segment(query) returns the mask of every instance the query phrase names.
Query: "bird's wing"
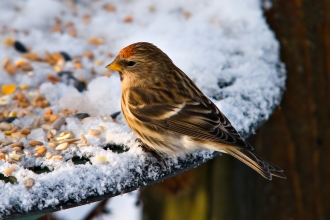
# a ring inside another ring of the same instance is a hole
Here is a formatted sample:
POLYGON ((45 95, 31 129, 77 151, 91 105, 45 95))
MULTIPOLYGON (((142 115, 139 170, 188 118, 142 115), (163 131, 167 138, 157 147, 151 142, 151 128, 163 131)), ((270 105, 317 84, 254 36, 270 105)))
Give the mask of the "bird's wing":
POLYGON ((142 89, 131 89, 128 98, 128 104, 130 112, 139 120, 145 123, 163 128, 180 134, 189 136, 195 139, 201 140, 228 144, 244 148, 244 149, 253 150, 252 146, 250 145, 242 139, 230 122, 220 111, 213 102, 210 101, 207 97, 203 96, 200 101, 190 99, 177 102, 173 101, 169 102, 161 102, 162 99, 152 96, 157 96, 155 91, 144 88, 142 89))

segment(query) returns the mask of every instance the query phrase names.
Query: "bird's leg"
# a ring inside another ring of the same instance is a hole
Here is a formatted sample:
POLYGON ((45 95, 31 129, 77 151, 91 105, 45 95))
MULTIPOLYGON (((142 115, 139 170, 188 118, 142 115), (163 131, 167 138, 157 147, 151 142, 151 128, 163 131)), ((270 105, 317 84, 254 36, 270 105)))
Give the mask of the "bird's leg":
POLYGON ((139 142, 140 144, 143 143, 141 139, 139 138, 137 138, 136 137, 135 142, 139 142))
POLYGON ((134 141, 139 142, 139 147, 141 147, 144 152, 149 153, 156 158, 158 162, 161 162, 165 167, 167 171, 168 169, 168 167, 164 159, 154 150, 144 143, 142 141, 140 138, 138 138, 134 141))

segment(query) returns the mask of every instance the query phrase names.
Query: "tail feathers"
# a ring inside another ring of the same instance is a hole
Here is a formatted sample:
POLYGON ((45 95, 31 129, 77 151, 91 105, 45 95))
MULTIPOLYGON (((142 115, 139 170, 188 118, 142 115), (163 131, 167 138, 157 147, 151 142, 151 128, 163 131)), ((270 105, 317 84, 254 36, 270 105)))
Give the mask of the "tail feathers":
MULTIPOLYGON (((255 156, 259 161, 263 161, 264 163, 268 165, 269 170, 273 177, 274 176, 281 178, 286 179, 286 176, 284 174, 284 170, 270 162, 261 158, 256 155, 255 156)), ((254 154, 251 152, 250 152, 250 153, 254 154)))
POLYGON ((286 177, 283 172, 284 172, 282 169, 271 163, 263 159, 262 159, 249 150, 235 147, 228 147, 225 151, 232 156, 241 161, 253 169, 260 174, 260 175, 269 180, 272 180, 272 176, 276 176, 277 177, 286 179, 286 177))

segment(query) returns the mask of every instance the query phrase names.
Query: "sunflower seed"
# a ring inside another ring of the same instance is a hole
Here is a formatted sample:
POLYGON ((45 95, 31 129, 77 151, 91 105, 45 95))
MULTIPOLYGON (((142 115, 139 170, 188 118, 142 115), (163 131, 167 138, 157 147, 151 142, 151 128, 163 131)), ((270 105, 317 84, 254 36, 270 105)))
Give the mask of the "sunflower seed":
POLYGON ((101 133, 101 131, 96 129, 90 129, 89 132, 90 135, 95 136, 99 136, 101 133))
POLYGON ((52 158, 52 159, 56 160, 60 160, 64 157, 63 156, 59 155, 54 155, 52 158))
POLYGON ((0 160, 4 160, 5 158, 5 154, 4 153, 0 153, 0 160))
POLYGON ((61 140, 74 138, 74 136, 72 132, 70 131, 66 131, 68 132, 63 132, 57 137, 56 138, 57 141, 60 141, 61 140))
POLYGON ((65 150, 69 147, 69 143, 66 142, 66 143, 59 144, 55 149, 56 150, 62 150, 60 151, 65 150))
POLYGON ((19 161, 23 155, 18 154, 14 153, 10 153, 12 154, 9 154, 9 157, 17 161, 19 161))
POLYGON ((38 157, 43 155, 47 150, 48 149, 44 146, 40 146, 40 147, 35 148, 35 156, 37 156, 38 157))
POLYGON ((33 140, 28 143, 32 146, 39 146, 43 145, 43 143, 39 141, 33 140))
POLYGON ((31 152, 28 150, 24 149, 23 151, 25 155, 31 155, 31 152))
POLYGON ((60 53, 63 57, 65 60, 66 61, 70 61, 73 59, 65 52, 61 51, 60 53))
POLYGON ((31 188, 35 185, 35 180, 31 178, 27 178, 24 184, 26 188, 30 189, 31 188))
POLYGON ((78 113, 74 115, 76 116, 74 117, 77 117, 79 119, 83 119, 91 116, 87 113, 78 113))
POLYGON ((11 166, 2 173, 6 176, 8 176, 14 172, 16 166, 14 165, 11 166))
POLYGON ((80 136, 83 144, 86 144, 87 143, 87 139, 86 138, 82 133, 81 136, 80 136))
POLYGON ((60 140, 59 143, 66 143, 66 142, 71 144, 72 143, 79 141, 81 140, 79 139, 69 138, 71 139, 68 139, 60 140))
POLYGON ((24 135, 29 135, 31 133, 31 129, 29 128, 24 128, 19 132, 24 135))
POLYGON ((27 53, 28 51, 28 50, 21 42, 17 41, 15 41, 14 44, 14 48, 19 52, 23 53, 27 53))
POLYGON ((45 156, 47 158, 45 159, 49 159, 52 158, 53 154, 51 152, 47 152, 45 156))
POLYGON ((14 146, 13 151, 18 152, 19 152, 23 149, 19 147, 15 147, 14 146))
POLYGON ((6 131, 11 130, 11 125, 7 122, 1 122, 0 125, 0 130, 2 131, 6 131))

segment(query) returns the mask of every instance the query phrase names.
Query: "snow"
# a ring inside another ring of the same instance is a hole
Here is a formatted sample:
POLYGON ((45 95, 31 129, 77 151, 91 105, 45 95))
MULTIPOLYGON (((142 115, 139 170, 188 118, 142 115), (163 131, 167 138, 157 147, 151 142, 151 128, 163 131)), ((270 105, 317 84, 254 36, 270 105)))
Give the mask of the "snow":
MULTIPOLYGON (((106 213, 102 213, 98 216, 93 218, 95 220, 103 220, 114 219, 123 220, 121 219, 138 220, 142 218, 142 212, 141 205, 137 203, 139 194, 138 191, 135 191, 130 193, 124 194, 120 196, 114 197, 107 201, 105 208, 106 213)), ((55 212, 54 214, 57 219, 67 220, 78 219, 84 219, 100 202, 96 202, 94 203, 78 207, 71 209, 55 212)))
POLYGON ((94 203, 93 203, 81 206, 71 209, 55 212, 54 214, 57 219, 65 220, 80 219, 85 219, 85 218, 99 203, 100 202, 96 202, 94 203))
MULTIPOLYGON (((213 100, 241 134, 245 136, 252 133, 260 123, 268 119, 274 108, 279 104, 285 81, 285 73, 279 59, 279 45, 266 23, 262 13, 260 0, 215 0, 195 1, 172 0, 155 2, 151 0, 111 1, 116 10, 112 12, 106 11, 103 6, 111 3, 105 0, 91 1, 78 1, 76 5, 70 1, 42 0, 0 1, 0 28, 8 27, 11 31, 0 32, 0 40, 13 36, 37 54, 43 57, 47 53, 64 51, 72 57, 80 56, 86 51, 93 51, 96 60, 101 60, 104 64, 99 65, 85 57, 81 59, 83 69, 74 69, 72 62, 65 63, 64 69, 73 71, 76 78, 88 81, 88 90, 80 93, 72 85, 61 82, 53 85, 46 78, 47 74, 56 74, 52 67, 42 62, 30 62, 34 69, 33 73, 9 76, 4 69, 0 69, 0 86, 7 83, 30 84, 31 93, 40 91, 51 104, 52 112, 59 112, 64 109, 90 114, 92 119, 84 123, 73 116, 66 118, 67 125, 61 127, 61 131, 71 130, 78 137, 85 133, 89 145, 85 147, 70 147, 61 153, 46 145, 49 152, 64 155, 65 161, 49 160, 42 157, 26 156, 17 164, 13 175, 17 178, 18 184, 0 182, 0 216, 8 215, 13 208, 18 212, 25 212, 52 207, 56 209, 68 200, 78 203, 91 196, 110 194, 114 195, 132 190, 164 177, 164 168, 153 158, 141 150, 135 141, 136 137, 125 124, 115 123, 110 119, 103 118, 120 110, 120 81, 117 74, 112 74, 109 78, 103 76, 105 70, 104 66, 113 60, 107 53, 115 55, 122 48, 134 42, 143 41, 151 42, 163 50, 199 87, 209 97, 213 100), (119 154, 101 147, 106 143, 126 146, 129 151, 119 154), (91 158, 89 162, 84 165, 74 165, 70 159, 75 156, 91 158), (35 166, 48 167, 53 172, 37 174, 26 168, 35 166), (63 33, 52 33, 51 29, 55 24, 55 18, 61 18, 63 33), (72 37, 64 26, 72 21, 77 32, 77 37, 72 37), (87 38, 100 37, 104 39, 104 43, 98 46, 88 43, 87 38), (88 134, 89 129, 97 129, 102 125, 105 131, 97 137, 88 134), (36 184, 30 189, 24 188, 24 183, 27 178, 33 178, 36 184), (85 14, 90 15, 90 22, 82 22, 85 14), (123 22, 127 16, 131 16, 133 22, 123 22), (91 74, 92 68, 95 74, 91 74)), ((22 58, 21 54, 11 47, 0 44, 0 62, 9 57, 14 61, 22 58)), ((34 130, 23 142, 34 140, 44 141, 45 131, 39 128, 34 130)), ((203 151, 192 154, 193 161, 212 159, 212 152, 203 151)), ((184 166, 175 158, 168 158, 167 162, 171 171, 178 170, 184 166)), ((31 125, 31 115, 14 121, 14 125, 31 125)), ((11 164, 0 159, 0 172, 6 170, 11 164)), ((34 113, 42 115, 45 111, 36 109, 34 113)), ((0 140, 5 140, 4 136, 0 130, 0 140)), ((119 115, 119 122, 125 122, 119 115)), ((34 151, 30 146, 27 150, 34 151)))

